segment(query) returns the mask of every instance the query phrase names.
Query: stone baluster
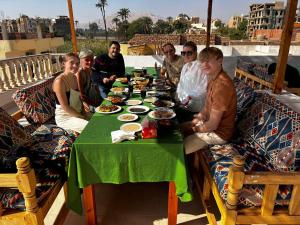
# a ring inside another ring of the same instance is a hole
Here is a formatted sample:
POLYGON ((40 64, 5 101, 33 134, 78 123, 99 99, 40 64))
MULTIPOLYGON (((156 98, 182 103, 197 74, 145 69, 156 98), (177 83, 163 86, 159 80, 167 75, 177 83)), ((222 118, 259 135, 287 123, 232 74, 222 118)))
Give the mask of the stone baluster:
POLYGON ((13 60, 11 63, 12 68, 14 69, 14 73, 17 86, 21 86, 23 84, 22 82, 21 73, 20 75, 19 61, 17 60, 13 60))
POLYGON ((23 84, 27 84, 29 79, 28 78, 28 74, 25 67, 26 65, 26 61, 24 59, 20 59, 19 62, 20 67, 20 71, 22 82, 23 84))
POLYGON ((18 186, 19 191, 22 192, 23 196, 24 196, 26 212, 29 213, 31 218, 34 222, 33 224, 44 224, 43 220, 42 213, 38 205, 35 193, 36 185, 36 179, 34 171, 30 166, 29 158, 25 157, 21 157, 23 158, 20 158, 16 161, 17 169, 18 170, 16 178, 18 186))
POLYGON ((35 58, 30 59, 32 60, 33 72, 34 81, 36 81, 40 80, 39 73, 37 66, 37 62, 36 62, 35 58))
MULTIPOLYGON (((4 92, 5 90, 4 86, 4 82, 3 82, 1 74, 0 75, 0 93, 4 92)), ((1 208, 1 204, 0 206, 1 208)), ((1 211, 1 210, 0 209, 0 211, 1 211)))
POLYGON ((40 77, 40 79, 44 79, 46 77, 44 65, 43 61, 43 57, 42 56, 38 56, 37 58, 38 66, 40 77))
POLYGON ((43 66, 43 62, 41 61, 43 61, 42 57, 38 56, 36 57, 37 61, 39 75, 39 79, 43 79, 45 78, 45 74, 43 66))
POLYGON ((50 72, 48 60, 48 56, 46 55, 42 56, 43 58, 43 65, 45 73, 45 77, 49 77, 51 75, 50 72))
POLYGON ((9 78, 6 72, 6 64, 0 64, 0 68, 2 76, 1 77, 2 83, 3 81, 4 88, 5 90, 9 89, 13 88, 12 87, 9 82, 9 78))
POLYGON ((12 88, 18 87, 17 86, 17 85, 13 71, 13 69, 14 65, 10 62, 7 62, 6 65, 6 71, 8 74, 9 82, 12 88))
POLYGON ((52 56, 49 54, 47 58, 48 65, 49 71, 49 72, 51 75, 54 74, 54 68, 52 62, 52 56))
POLYGON ((25 61, 26 63, 26 69, 28 77, 28 82, 31 83, 34 81, 33 72, 33 68, 32 61, 28 58, 27 57, 25 61))
POLYGON ((62 66, 60 62, 60 57, 61 56, 57 55, 54 57, 56 58, 57 72, 62 70, 62 66))

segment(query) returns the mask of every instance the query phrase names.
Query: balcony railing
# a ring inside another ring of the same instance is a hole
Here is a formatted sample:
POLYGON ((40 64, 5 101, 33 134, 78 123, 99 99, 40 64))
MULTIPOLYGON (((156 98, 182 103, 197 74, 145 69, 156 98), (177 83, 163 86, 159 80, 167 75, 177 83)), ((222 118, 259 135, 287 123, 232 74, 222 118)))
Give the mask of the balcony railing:
POLYGON ((42 54, 26 56, 13 58, 2 60, 0 60, 0 94, 11 89, 32 83, 43 79, 49 77, 53 74, 62 70, 62 66, 60 62, 59 57, 63 54, 50 54, 42 54))

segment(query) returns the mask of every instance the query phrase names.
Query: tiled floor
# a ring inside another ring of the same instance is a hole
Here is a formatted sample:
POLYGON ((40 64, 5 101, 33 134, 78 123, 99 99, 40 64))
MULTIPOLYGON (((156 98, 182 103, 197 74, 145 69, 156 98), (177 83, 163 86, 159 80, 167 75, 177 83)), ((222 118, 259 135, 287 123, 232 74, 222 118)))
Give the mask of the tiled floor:
MULTIPOLYGON (((100 184, 96 185, 96 207, 98 224, 109 225, 167 225, 167 207, 168 185, 167 183, 140 183, 138 184, 126 184, 120 185, 100 184)), ((195 194, 193 202, 187 203, 179 203, 178 218, 178 224, 191 225, 203 225, 208 223, 199 199, 195 194)), ((66 225, 81 225, 85 224, 84 216, 80 216, 70 211, 64 223, 66 225)))

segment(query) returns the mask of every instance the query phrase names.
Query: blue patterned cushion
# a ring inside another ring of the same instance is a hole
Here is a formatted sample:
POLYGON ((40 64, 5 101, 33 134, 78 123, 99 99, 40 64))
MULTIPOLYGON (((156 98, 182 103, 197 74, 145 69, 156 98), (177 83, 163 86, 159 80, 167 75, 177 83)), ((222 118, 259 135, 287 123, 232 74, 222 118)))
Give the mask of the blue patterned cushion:
POLYGON ((50 119, 55 116, 55 96, 52 90, 52 84, 55 77, 51 77, 29 87, 24 88, 15 92, 13 96, 14 101, 30 123, 44 123, 50 119))
POLYGON ((15 171, 16 166, 15 162, 19 157, 24 156, 24 152, 22 147, 31 146, 34 141, 30 134, 15 120, 4 110, 0 107, 0 172, 4 172, 15 171))
POLYGON ((256 96, 256 92, 249 86, 239 79, 234 77, 233 82, 236 89, 237 97, 237 121, 239 121, 242 117, 245 111, 254 103, 256 96))
MULTIPOLYGON (((205 152, 206 157, 210 167, 211 173, 217 185, 219 192, 224 201, 227 197, 228 189, 228 183, 227 176, 229 171, 229 167, 232 165, 233 157, 236 155, 242 155, 245 159, 245 165, 244 167, 245 171, 274 171, 275 169, 271 163, 270 163, 269 159, 257 154, 255 150, 250 147, 247 143, 240 144, 231 144, 214 146, 205 152)), ((263 190, 265 188, 261 185, 244 185, 239 196, 239 206, 260 206, 262 202, 263 190)), ((287 205, 291 196, 291 191, 289 186, 281 186, 278 192, 278 195, 276 201, 276 205, 287 205)))
POLYGON ((245 115, 243 120, 239 124, 239 128, 244 140, 249 142, 252 147, 256 149, 257 153, 269 158, 271 162, 278 171, 292 171, 299 170, 300 162, 300 131, 299 133, 300 125, 300 115, 288 107, 277 100, 272 96, 266 93, 260 93, 255 102, 245 115))

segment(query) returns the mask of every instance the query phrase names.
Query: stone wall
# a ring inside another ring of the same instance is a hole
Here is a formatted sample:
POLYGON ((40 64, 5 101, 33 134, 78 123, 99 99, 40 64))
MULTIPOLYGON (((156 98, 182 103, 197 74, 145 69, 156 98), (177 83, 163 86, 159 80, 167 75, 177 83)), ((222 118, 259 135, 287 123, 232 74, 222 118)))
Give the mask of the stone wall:
MULTIPOLYGON (((173 35, 173 34, 164 35, 154 34, 150 35, 142 34, 136 34, 128 43, 131 45, 135 45, 152 44, 160 46, 168 42, 172 43, 174 45, 182 45, 186 42, 188 41, 192 41, 196 43, 198 45, 202 45, 206 44, 206 35, 205 33, 203 34, 177 34, 173 35)), ((211 44, 221 44, 221 38, 214 34, 211 34, 210 41, 211 44)))

